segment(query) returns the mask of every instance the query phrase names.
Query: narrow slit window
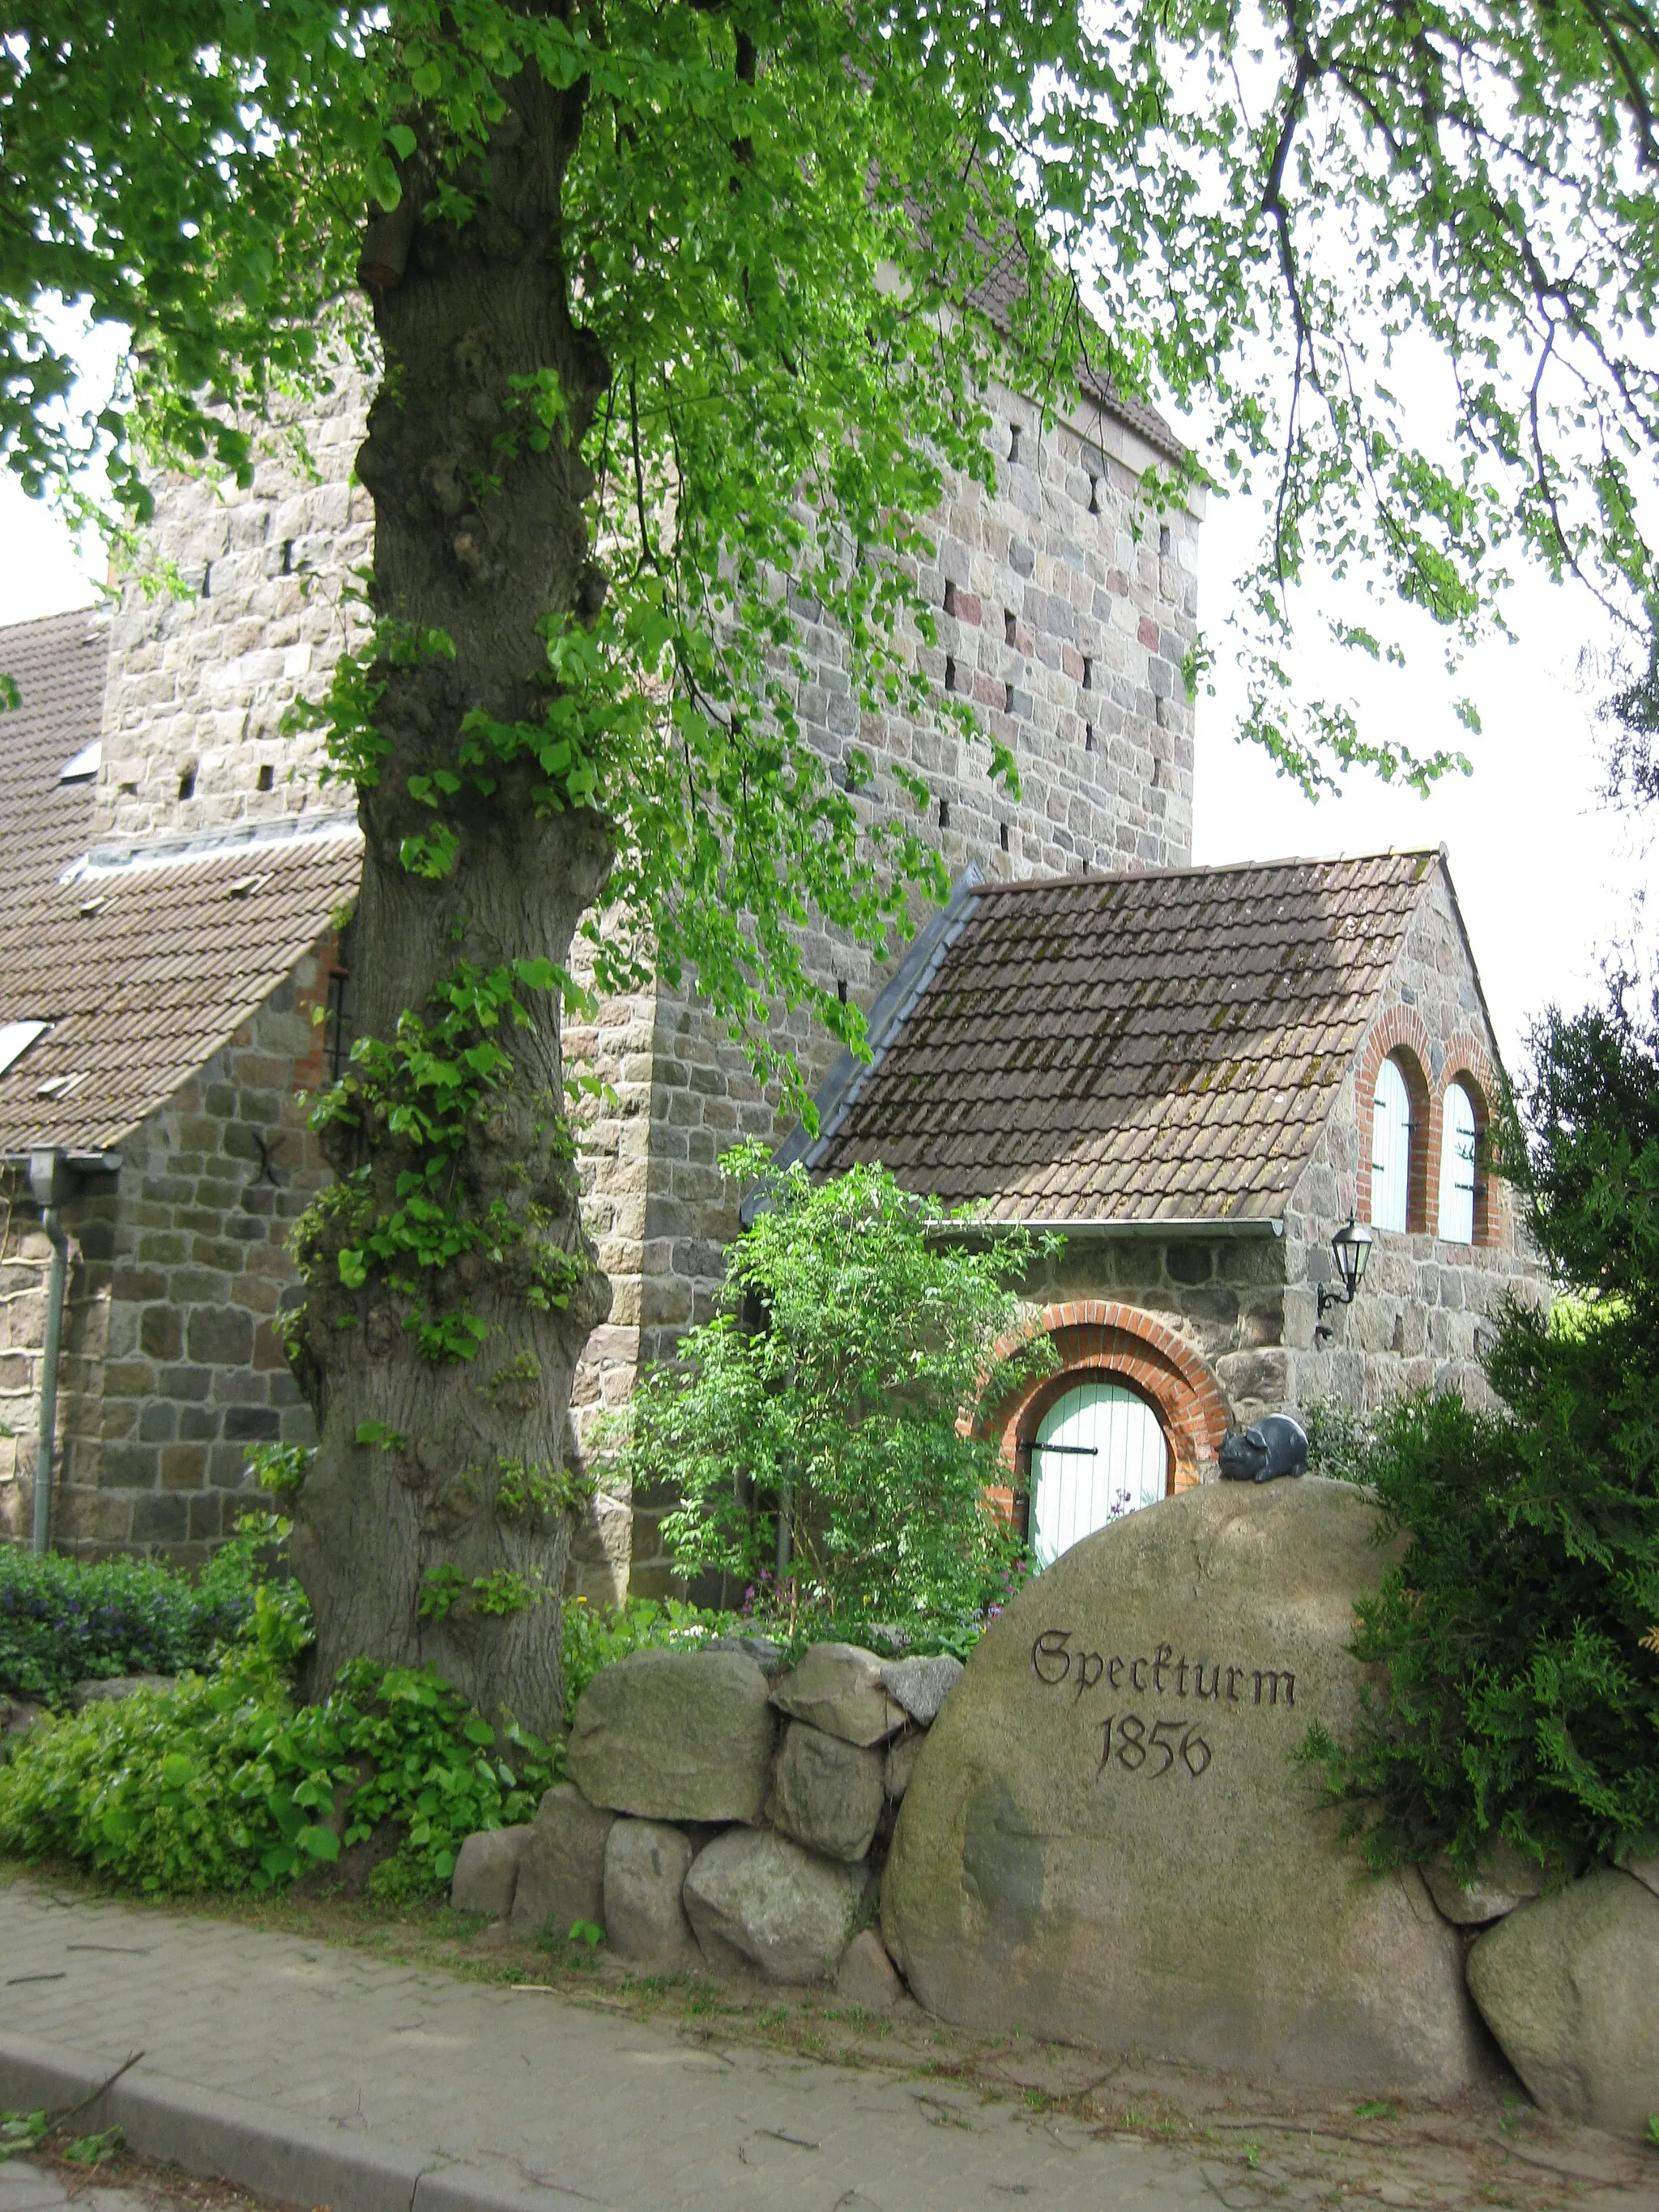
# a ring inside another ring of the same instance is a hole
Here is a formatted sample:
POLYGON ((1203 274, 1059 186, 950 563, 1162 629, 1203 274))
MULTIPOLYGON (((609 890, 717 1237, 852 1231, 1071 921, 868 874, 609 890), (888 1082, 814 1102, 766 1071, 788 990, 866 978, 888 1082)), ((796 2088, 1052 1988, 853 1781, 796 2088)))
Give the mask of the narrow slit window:
POLYGON ((1015 685, 1011 680, 1005 683, 1005 711, 1011 714, 1014 709, 1015 685))
POLYGON ((1088 512, 1092 515, 1097 515, 1100 512, 1099 495, 1099 478, 1092 473, 1089 478, 1090 489, 1088 505, 1088 512))
POLYGON ((180 802, 191 800, 195 795, 197 779, 197 770, 194 763, 185 767, 180 776, 178 790, 178 796, 180 802))
POLYGON ((938 811, 938 825, 942 830, 950 827, 950 811, 948 800, 942 799, 939 802, 938 811))
POLYGON ((261 793, 270 793, 274 787, 274 767, 270 763, 265 763, 259 768, 257 781, 257 790, 261 793))
POLYGON ((954 617, 957 612, 957 586, 953 580, 946 579, 944 588, 943 610, 948 616, 954 617))
POLYGON ((1408 1223, 1410 1170, 1413 1134, 1410 1100, 1403 1073, 1394 1060, 1384 1060, 1378 1071, 1373 1103, 1370 1219, 1375 1228, 1404 1233, 1408 1223))
POLYGON ((1018 423, 1010 423, 1010 441, 1007 457, 1012 463, 1020 459, 1021 428, 1018 423))
POLYGON ((954 655, 947 654, 945 659, 945 687, 948 692, 957 690, 957 664, 954 655))
POLYGON ((1017 642, 1017 622, 1014 611, 1010 609, 1005 609, 1004 613, 1005 632, 1005 642, 1012 647, 1017 642))
POLYGON ((1092 753, 1096 749, 1096 744, 1094 726, 1091 723, 1085 723, 1084 746, 1085 752, 1092 753))
POLYGON ((1085 655, 1083 659, 1082 688, 1086 690, 1092 689, 1092 675, 1093 663, 1092 657, 1085 655))
POLYGON ((1459 1082, 1449 1085, 1443 1102, 1437 1235, 1443 1240, 1468 1245, 1474 1243, 1476 1212, 1476 1162, 1478 1148, 1478 1122, 1474 1103, 1468 1089, 1459 1082))
POLYGON ((352 1018, 349 1002, 349 975, 344 971, 336 970, 329 976, 325 1041, 325 1059, 331 1082, 340 1082, 349 1065, 353 1038, 352 1018))
POLYGON ((1000 839, 1001 849, 1005 852, 1010 851, 1010 825, 1005 821, 1000 826, 1000 839))

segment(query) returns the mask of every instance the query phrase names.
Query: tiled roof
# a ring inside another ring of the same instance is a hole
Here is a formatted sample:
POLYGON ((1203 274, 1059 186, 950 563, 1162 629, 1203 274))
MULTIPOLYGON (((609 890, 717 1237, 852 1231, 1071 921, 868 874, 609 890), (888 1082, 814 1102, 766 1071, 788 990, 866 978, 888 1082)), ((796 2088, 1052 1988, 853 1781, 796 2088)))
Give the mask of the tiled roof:
POLYGON ((1056 1221, 1263 1218, 1281 1212, 1376 1010, 1379 996, 1439 854, 1431 851, 999 884, 975 891, 932 976, 823 1133, 813 1164, 825 1172, 879 1158, 907 1185, 952 1202, 985 1200, 992 1218, 1056 1221))
POLYGON ((200 858, 103 870, 64 884, 59 877, 87 848, 92 787, 58 787, 58 769, 99 728, 105 648, 87 643, 87 617, 76 615, 0 630, 0 667, 15 676, 24 693, 24 713, 0 714, 0 847, 8 857, 0 878, 0 1022, 41 1018, 53 1024, 0 1079, 0 1157, 50 1143, 83 1155, 106 1151, 174 1092, 281 983, 357 888, 361 848, 345 836, 250 845, 200 858), (40 1093, 64 1076, 76 1079, 57 1097, 40 1093))
MULTIPOLYGON (((1188 452, 1173 429, 1152 405, 1122 393, 1103 373, 1091 365, 1086 356, 1091 331, 1097 337, 1099 330, 1085 318, 1084 327, 1085 352, 1079 372, 1080 390, 1129 427, 1164 459, 1178 464, 1186 459, 1188 452)), ((1023 252, 1016 246, 998 261, 972 295, 973 301, 998 330, 1006 333, 1011 326, 1013 309, 1024 295, 1028 281, 1023 252)))
POLYGON ((92 780, 60 784, 59 771, 100 734, 108 649, 108 622, 99 610, 79 610, 0 629, 0 675, 12 678, 21 696, 18 708, 0 713, 0 896, 8 908, 23 891, 52 882, 86 847, 94 788, 92 780))

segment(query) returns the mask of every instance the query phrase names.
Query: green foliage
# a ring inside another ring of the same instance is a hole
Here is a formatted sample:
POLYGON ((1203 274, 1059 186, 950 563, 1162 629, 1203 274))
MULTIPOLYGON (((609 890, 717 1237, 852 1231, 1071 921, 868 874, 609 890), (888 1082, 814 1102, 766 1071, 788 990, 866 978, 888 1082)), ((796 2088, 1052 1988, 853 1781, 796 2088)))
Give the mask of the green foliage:
POLYGON ((31 2112, 0 2111, 0 2165, 13 2156, 26 2154, 38 2146, 49 2131, 49 2115, 43 2107, 31 2112))
POLYGON ((636 1486, 669 1486, 681 1501, 663 1528, 683 1569, 719 1571, 755 1585, 775 1560, 780 1503, 788 1499, 796 1578, 802 1595, 830 1614, 900 1620, 919 1614, 973 1615, 984 1605, 1012 1545, 984 1504, 986 1486, 1007 1480, 994 1443, 959 1426, 985 1394, 994 1399, 1047 1355, 1046 1340, 1011 1362, 995 1348, 1017 1320, 1016 1285, 1042 1245, 1028 1235, 975 1236, 969 1218, 904 1191, 884 1169, 864 1165, 819 1186, 799 1166, 777 1173, 754 1147, 726 1157, 727 1173, 763 1183, 764 1206, 729 1255, 725 1312, 682 1340, 682 1365, 648 1376, 635 1392, 619 1448, 621 1462, 636 1486))
MULTIPOLYGON (((583 442, 594 532, 615 550, 612 605, 591 629, 550 611, 547 723, 469 727, 463 750, 415 770, 410 795, 434 815, 407 862, 440 871, 507 751, 535 751, 551 805, 599 799, 622 830, 617 895, 762 1052, 765 998, 810 999, 843 1036, 858 1024, 804 974, 796 923, 812 907, 872 943, 904 927, 905 885, 939 878, 915 828, 923 778, 848 758, 879 806, 865 818, 800 732, 798 657, 809 623, 839 630, 866 712, 908 698, 963 731, 998 778, 1014 769, 961 702, 931 700, 902 634, 931 636, 924 533, 946 466, 988 477, 984 394, 1000 349, 1039 401, 1063 401, 1085 356, 1132 397, 1163 389, 1211 422, 1214 475, 1261 496, 1264 545, 1240 599, 1253 685, 1248 730, 1307 782, 1354 758, 1419 780, 1449 764, 1361 732, 1349 704, 1292 698, 1287 642, 1296 583, 1311 568, 1369 575, 1379 608, 1340 629, 1368 657, 1394 653, 1379 609, 1392 597, 1458 637, 1480 627, 1516 546, 1590 580, 1644 640, 1656 586, 1641 515, 1655 434, 1659 44, 1644 15, 1588 6, 1272 11, 1214 0, 984 9, 956 1, 586 1, 557 10, 476 0, 459 16, 424 0, 351 10, 299 0, 228 14, 199 0, 83 15, 57 0, 0 49, 0 97, 13 220, 0 244, 0 448, 28 490, 84 488, 101 459, 120 501, 142 513, 132 410, 153 449, 247 475, 256 417, 276 391, 326 381, 370 214, 468 228, 487 196, 490 143, 530 77, 561 93, 560 254, 572 313, 609 374, 583 442), (82 421, 70 411, 74 340, 48 310, 61 299, 132 335, 110 406, 82 421), (1451 363, 1440 421, 1396 386, 1395 360, 1421 340, 1451 363), (995 343, 978 308, 994 269, 1012 327, 995 343)), ((511 378, 472 496, 486 507, 539 452, 575 435, 568 397, 550 363, 511 378)), ((341 726, 373 732, 373 681, 341 726)), ((382 757, 345 743, 347 773, 374 774, 382 757)))
POLYGON ((737 1621, 734 1614, 702 1608, 678 1600, 630 1599, 617 1609, 595 1607, 580 1597, 565 1607, 562 1619, 562 1674, 568 1724, 580 1694, 602 1668, 642 1649, 696 1649, 713 1636, 730 1631, 737 1621))
POLYGON ((1659 1836, 1659 1012, 1637 1011, 1627 979, 1617 979, 1608 1007, 1568 1018, 1552 1012, 1533 1036, 1533 1075, 1503 1141, 1502 1158, 1525 1203, 1530 1234, 1578 1291, 1551 1322, 1516 1306, 1504 1315, 1486 1364, 1508 1413, 1479 1414, 1452 1396, 1416 1399, 1382 1419, 1360 1456, 1360 1470, 1382 1501, 1389 1530, 1410 1532, 1409 1549, 1359 1611, 1355 1656, 1384 1671, 1388 1687, 1357 1741, 1339 1746, 1316 1731, 1308 1746, 1374 1867, 1447 1849, 1467 1875, 1495 1832, 1534 1855, 1558 1879, 1659 1836))
POLYGON ((277 1443, 251 1446, 246 1455, 247 1469, 259 1486, 283 1504, 290 1504, 303 1487, 314 1454, 310 1449, 295 1444, 277 1443))
MULTIPOLYGON (((290 1246, 307 1280, 326 1277, 350 1293, 383 1279, 406 1304, 404 1322, 426 1358, 437 1362, 471 1363, 489 1334, 489 1326, 464 1303, 439 1304, 437 1288, 447 1270, 473 1255, 514 1271, 524 1304, 544 1310, 566 1306, 588 1263, 547 1234, 551 1216, 534 1204, 514 1210, 499 1195, 477 1212, 455 1201, 459 1162, 514 1065, 500 1038, 503 1025, 531 1029, 535 1018, 520 994, 559 991, 572 1000, 580 994, 568 974, 544 958, 525 957, 487 971, 462 963, 447 978, 428 1019, 405 1011, 392 1042, 360 1036, 343 1079, 322 1095, 312 1111, 313 1127, 349 1136, 360 1161, 323 1192, 295 1226, 290 1246), (381 1202, 387 1183, 393 1203, 381 1202)), ((407 1440, 380 1421, 359 1423, 355 1440, 401 1452, 407 1440)), ((568 1159, 574 1149, 561 1124, 555 1133, 556 1154, 568 1159)))
POLYGON ((146 1692, 36 1726, 0 1774, 0 1848, 24 1856, 80 1860, 120 1887, 161 1893, 271 1888, 337 1858, 387 1819, 404 1827, 399 1873, 382 1884, 404 1894, 432 1893, 447 1883, 465 1835, 530 1817, 557 1763, 547 1747, 514 1732, 499 1747, 495 1730, 432 1671, 350 1664, 325 1704, 295 1708, 265 1662, 240 1656, 208 1676, 186 1676, 173 1694, 146 1692))
POLYGON ((283 1609, 303 1611, 304 1599, 291 1588, 270 1591, 262 1568, 263 1554, 283 1533, 282 1524, 267 1516, 248 1516, 197 1580, 166 1566, 130 1558, 85 1565, 58 1554, 38 1557, 16 1547, 0 1546, 0 1690, 60 1705, 77 1681, 140 1673, 170 1674, 208 1664, 217 1649, 228 1644, 301 1632, 283 1609))

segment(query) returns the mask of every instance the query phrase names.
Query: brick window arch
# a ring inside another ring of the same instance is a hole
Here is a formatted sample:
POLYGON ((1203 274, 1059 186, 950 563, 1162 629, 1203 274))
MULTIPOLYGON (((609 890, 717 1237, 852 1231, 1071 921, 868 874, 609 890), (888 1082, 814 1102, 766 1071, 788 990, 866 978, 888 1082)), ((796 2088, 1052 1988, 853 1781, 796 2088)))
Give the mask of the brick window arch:
POLYGON ((1425 1073, 1432 1058, 1425 1024, 1407 1008, 1391 1008, 1371 1033, 1360 1066, 1357 1087, 1358 1138, 1356 1208, 1358 1219, 1388 1227, 1388 1219, 1377 1223, 1382 1191, 1373 1189, 1373 1161, 1386 1156, 1377 1152, 1379 1089, 1385 1114, 1393 1078, 1382 1076, 1385 1065, 1393 1067, 1406 1098, 1410 1127, 1404 1142, 1405 1231, 1421 1234, 1431 1230, 1437 1183, 1430 1175, 1438 1165, 1438 1112, 1425 1073))
POLYGON ((1500 1185, 1489 1170, 1486 1157, 1493 1117, 1492 1101, 1498 1094, 1498 1077, 1489 1058, 1475 1038, 1462 1034, 1453 1039, 1447 1054, 1445 1075, 1436 1130, 1435 1187, 1439 1189, 1448 1137, 1446 1103, 1455 1085, 1465 1093, 1474 1111, 1475 1152, 1472 1243, 1476 1248, 1497 1245, 1501 1236, 1500 1185))
POLYGON ((1029 1487, 1030 1447, 1044 1413, 1067 1391, 1092 1378, 1127 1386, 1152 1406, 1169 1445, 1172 1492, 1189 1487, 1212 1472, 1230 1416, 1218 1382, 1200 1355, 1167 1325, 1137 1309, 1111 1302, 1081 1300, 1047 1307, 998 1349, 1006 1355, 1034 1335, 1048 1334, 1060 1361, 1055 1372, 979 1412, 979 1432, 997 1438, 1009 1477, 1007 1487, 993 1494, 998 1508, 1012 1518, 1018 1497, 1029 1487))

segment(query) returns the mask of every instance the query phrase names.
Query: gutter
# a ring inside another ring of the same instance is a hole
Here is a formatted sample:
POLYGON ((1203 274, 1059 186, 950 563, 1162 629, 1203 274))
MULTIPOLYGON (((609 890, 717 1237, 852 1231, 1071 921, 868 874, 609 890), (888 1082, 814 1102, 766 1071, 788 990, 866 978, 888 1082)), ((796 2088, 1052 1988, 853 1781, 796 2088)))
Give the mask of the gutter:
POLYGON ((1278 1216, 1131 1218, 1094 1219, 990 1219, 949 1222, 932 1225, 929 1233, 962 1242, 996 1237, 1022 1230, 1035 1235, 1057 1234, 1071 1243, 1155 1238, 1231 1241, 1263 1237, 1282 1239, 1285 1232, 1285 1217, 1278 1216))
POLYGON ((44 1556, 50 1550, 52 1495, 55 1454, 58 1371, 67 1268, 68 1240, 61 1222, 61 1205, 70 1193, 70 1170, 67 1156, 56 1149, 42 1149, 30 1156, 29 1177, 32 1194, 41 1207, 43 1225, 52 1248, 44 1336, 33 1519, 33 1552, 44 1556))

